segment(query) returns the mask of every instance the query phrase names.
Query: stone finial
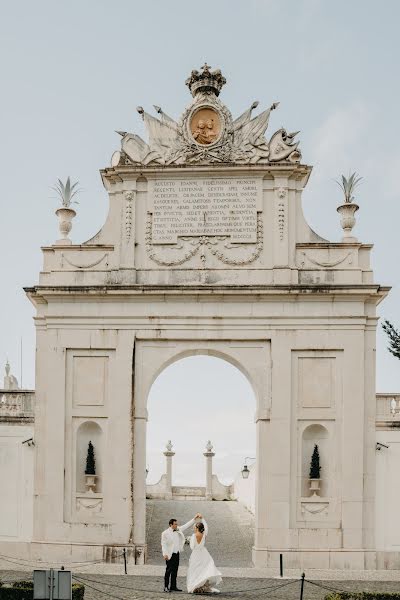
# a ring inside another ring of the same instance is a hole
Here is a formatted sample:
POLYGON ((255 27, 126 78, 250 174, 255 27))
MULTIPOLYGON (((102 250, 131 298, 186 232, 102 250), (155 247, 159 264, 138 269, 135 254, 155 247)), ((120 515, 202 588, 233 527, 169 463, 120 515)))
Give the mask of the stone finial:
POLYGON ((80 189, 78 189, 79 182, 71 183, 70 177, 68 177, 65 184, 58 178, 56 185, 52 188, 61 200, 61 207, 56 210, 55 212, 59 220, 59 229, 62 237, 56 243, 60 245, 69 245, 72 243, 68 236, 72 228, 72 219, 76 216, 76 212, 71 205, 78 203, 73 198, 79 193, 80 189))
POLYGON ((171 440, 168 440, 168 441, 166 445, 166 450, 169 452, 171 452, 173 448, 173 446, 171 440))
POLYGON ((18 390, 19 388, 18 381, 16 377, 10 372, 10 364, 8 360, 7 361, 5 367, 5 374, 3 382, 3 389, 8 390, 18 390))
POLYGON ((213 445, 209 439, 206 444, 206 451, 208 452, 212 452, 213 450, 213 445))
POLYGON ((360 207, 354 201, 354 191, 361 181, 363 177, 359 177, 357 173, 353 172, 346 178, 343 174, 340 180, 336 182, 344 193, 344 203, 337 207, 337 210, 341 216, 341 221, 340 221, 344 234, 342 238, 342 242, 357 242, 357 238, 352 235, 352 230, 356 224, 355 213, 360 207))
POLYGON ((188 86, 193 97, 200 92, 210 92, 218 96, 223 86, 226 82, 226 78, 224 77, 219 69, 212 71, 210 66, 205 63, 201 68, 201 72, 193 69, 189 78, 184 82, 188 86))

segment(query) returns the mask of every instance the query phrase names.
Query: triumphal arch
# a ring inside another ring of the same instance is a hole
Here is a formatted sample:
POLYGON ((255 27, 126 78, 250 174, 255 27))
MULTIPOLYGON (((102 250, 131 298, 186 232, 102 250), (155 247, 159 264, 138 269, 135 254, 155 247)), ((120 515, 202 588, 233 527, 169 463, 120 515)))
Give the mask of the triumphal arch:
POLYGON ((278 104, 257 112, 257 101, 236 118, 219 97, 226 80, 220 72, 206 65, 185 80, 192 99, 177 122, 156 105, 154 116, 137 107, 148 133, 147 142, 134 133, 121 132, 121 149, 113 153, 110 166, 100 172, 111 206, 105 225, 91 240, 76 246, 68 238, 73 209, 58 211, 63 239, 43 250, 44 262, 38 285, 26 291, 37 312, 36 394, 37 398, 33 551, 43 559, 68 556, 81 560, 101 558, 113 548, 128 546, 137 563, 146 560, 145 495, 147 394, 158 373, 181 357, 201 353, 219 356, 234 364, 247 376, 256 397, 257 464, 256 523, 253 557, 255 566, 275 565, 280 552, 286 552, 286 564, 330 568, 363 568, 374 566, 375 428, 375 361, 376 307, 388 290, 374 283, 370 262, 371 246, 359 242, 352 234, 353 215, 342 214, 343 239, 335 244, 319 237, 304 220, 301 196, 312 170, 302 159, 296 132, 268 130, 278 104), (310 490, 309 467, 314 444, 320 448, 321 476, 317 492, 310 490), (90 439, 96 450, 96 483, 90 487, 85 480, 86 448, 90 439))

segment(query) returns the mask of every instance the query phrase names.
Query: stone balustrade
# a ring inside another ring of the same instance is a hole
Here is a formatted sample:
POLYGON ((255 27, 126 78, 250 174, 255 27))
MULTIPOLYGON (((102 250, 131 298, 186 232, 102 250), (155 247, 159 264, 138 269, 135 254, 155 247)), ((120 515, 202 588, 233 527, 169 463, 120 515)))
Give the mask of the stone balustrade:
MULTIPOLYGON (((35 390, 8 390, 0 389, 0 421, 8 421, 17 419, 21 419, 28 422, 34 422, 35 404, 35 390)), ((377 428, 388 427, 400 427, 400 393, 376 393, 376 420, 377 428), (391 402, 394 398, 398 409, 394 416, 391 411, 391 402)))
POLYGON ((377 429, 385 429, 389 428, 400 427, 400 393, 378 393, 376 396, 376 425, 377 429), (396 403, 396 410, 395 414, 392 413, 391 408, 392 400, 394 399, 396 403))
POLYGON ((0 390, 0 422, 11 422, 15 421, 24 422, 34 422, 34 416, 35 394, 34 390, 0 390))

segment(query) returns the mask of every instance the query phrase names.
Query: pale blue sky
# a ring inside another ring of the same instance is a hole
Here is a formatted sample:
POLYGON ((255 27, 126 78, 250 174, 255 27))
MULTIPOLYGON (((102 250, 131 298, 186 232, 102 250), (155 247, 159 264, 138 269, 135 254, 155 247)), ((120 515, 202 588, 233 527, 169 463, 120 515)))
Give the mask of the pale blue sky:
MULTIPOLYGON (((324 237, 338 241, 341 232, 336 207, 341 198, 333 178, 353 168, 365 177, 358 194, 360 208, 356 234, 362 242, 374 243, 373 264, 378 282, 394 286, 391 295, 380 308, 380 313, 400 325, 399 252, 398 238, 399 222, 400 126, 398 117, 400 81, 398 74, 400 1, 338 0, 334 2, 313 0, 204 0, 198 3, 185 0, 132 0, 0 1, 1 112, 0 119, 1 208, 0 237, 1 274, 0 363, 8 356, 19 377, 19 336, 24 338, 24 385, 34 387, 34 342, 33 311, 21 288, 36 283, 41 264, 40 246, 57 240, 56 202, 50 188, 56 178, 70 175, 84 187, 72 234, 75 243, 89 239, 103 224, 107 210, 107 198, 97 171, 107 164, 120 139, 115 130, 141 131, 141 123, 135 109, 138 104, 150 109, 153 104, 161 105, 169 114, 178 117, 190 99, 184 81, 191 69, 200 67, 204 61, 221 69, 228 80, 222 98, 235 116, 257 98, 263 107, 276 100, 282 103, 271 119, 270 128, 299 129, 304 162, 314 165, 314 171, 304 195, 304 211, 311 226, 324 237)), ((400 391, 399 362, 388 354, 381 332, 378 341, 378 391, 400 391)))

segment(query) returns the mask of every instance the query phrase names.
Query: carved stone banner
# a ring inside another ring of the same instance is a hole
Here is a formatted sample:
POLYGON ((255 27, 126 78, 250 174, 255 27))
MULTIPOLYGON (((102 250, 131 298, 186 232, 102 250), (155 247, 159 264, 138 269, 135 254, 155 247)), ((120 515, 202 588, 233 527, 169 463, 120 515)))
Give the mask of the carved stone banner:
POLYGON ((229 236, 234 243, 255 243, 257 239, 257 207, 261 205, 262 183, 260 178, 228 178, 195 178, 175 180, 150 180, 149 185, 150 198, 153 202, 152 239, 152 244, 177 244, 177 237, 198 236, 229 236))

